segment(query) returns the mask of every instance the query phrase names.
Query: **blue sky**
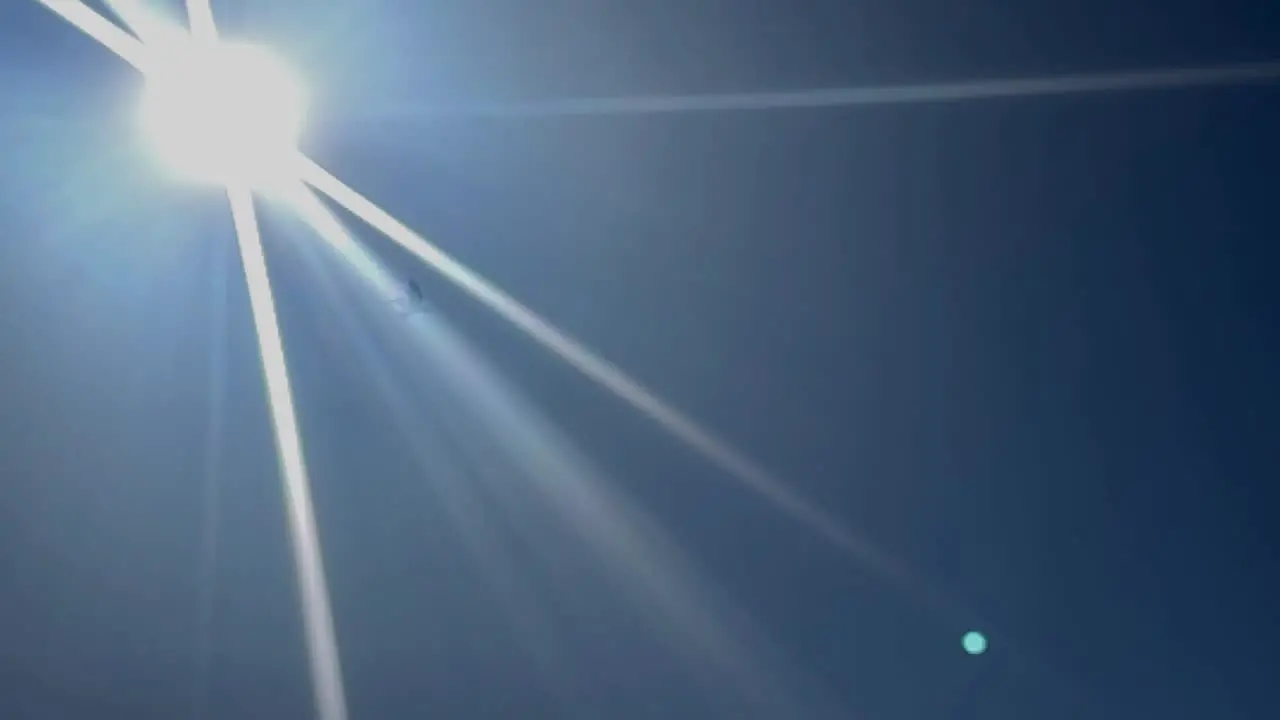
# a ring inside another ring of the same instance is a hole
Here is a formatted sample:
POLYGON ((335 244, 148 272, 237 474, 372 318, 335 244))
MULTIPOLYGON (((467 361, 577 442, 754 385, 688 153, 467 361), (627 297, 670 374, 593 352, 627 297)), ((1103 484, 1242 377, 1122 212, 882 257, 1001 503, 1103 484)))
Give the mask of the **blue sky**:
MULTIPOLYGON (((888 577, 840 554, 370 231, 359 235, 399 277, 419 280, 433 310, 421 326, 391 317, 334 263, 315 260, 304 227, 278 211, 262 220, 315 486, 353 717, 856 717, 877 718, 1274 717, 1277 625, 1271 607, 1278 407, 1274 189, 1280 177, 1280 96, 1273 85, 866 108, 533 119, 447 117, 450 107, 559 98, 784 90, 1264 61, 1280 59, 1280 8, 1264 2, 1174 2, 1151 8, 1111 3, 761 2, 606 3, 214 2, 224 29, 277 43, 311 76, 317 103, 307 149, 335 173, 730 441, 893 559, 903 577, 888 577), (988 632, 990 653, 967 657, 959 639, 972 626, 988 632)), ((138 83, 128 68, 32 1, 0 9, 0 349, 0 715, 7 717, 311 717, 305 657, 253 330, 224 197, 168 183, 151 165, 131 123, 138 83)))

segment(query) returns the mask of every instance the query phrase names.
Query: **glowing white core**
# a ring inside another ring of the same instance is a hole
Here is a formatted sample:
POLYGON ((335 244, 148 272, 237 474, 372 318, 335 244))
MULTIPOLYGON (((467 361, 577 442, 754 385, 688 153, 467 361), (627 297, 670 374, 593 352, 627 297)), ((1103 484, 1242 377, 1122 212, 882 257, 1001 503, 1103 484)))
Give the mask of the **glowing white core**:
POLYGON ((155 61, 148 69, 141 109, 142 128, 163 164, 182 179, 196 182, 260 187, 279 184, 296 176, 294 160, 305 109, 305 93, 295 75, 273 53, 259 46, 239 43, 184 41, 165 44, 154 57, 155 61))

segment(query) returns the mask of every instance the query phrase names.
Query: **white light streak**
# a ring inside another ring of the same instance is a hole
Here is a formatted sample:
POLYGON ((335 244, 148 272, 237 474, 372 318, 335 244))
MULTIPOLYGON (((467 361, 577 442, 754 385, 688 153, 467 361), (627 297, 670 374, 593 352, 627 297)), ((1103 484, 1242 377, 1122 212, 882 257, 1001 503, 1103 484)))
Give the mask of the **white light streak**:
MULTIPOLYGON (((248 287, 258 341, 286 503, 290 539, 307 644, 315 706, 321 720, 347 720, 347 709, 335 631, 299 429, 287 371, 287 365, 251 194, 246 188, 228 187, 228 194, 248 287)), ((78 0, 38 0, 145 74, 152 59, 144 44, 78 0)), ((216 31, 208 4, 192 1, 187 5, 198 31, 211 38, 216 31)), ((123 10, 136 10, 138 21, 150 28, 161 27, 137 4, 123 3, 123 10)))
POLYGON ((149 56, 143 43, 79 0, 37 0, 126 61, 141 71, 145 72, 149 56))
POLYGON ((189 23, 193 36, 199 39, 210 41, 217 39, 217 29, 211 5, 211 0, 186 0, 186 5, 189 23))
MULTIPOLYGON (((786 665, 734 604, 719 595, 654 521, 609 484, 603 474, 480 355, 437 318, 421 315, 408 319, 406 339, 415 357, 428 358, 442 385, 429 391, 434 405, 451 419, 433 432, 422 432, 430 416, 415 412, 402 389, 395 387, 389 365, 370 345, 371 336, 352 336, 365 361, 365 368, 404 429, 424 467, 450 468, 445 475, 461 477, 470 469, 475 472, 466 483, 435 483, 445 509, 457 522, 477 560, 486 568, 517 628, 566 703, 591 703, 593 692, 562 672, 572 668, 556 650, 554 641, 528 613, 538 601, 503 571, 491 541, 476 525, 493 499, 512 513, 506 523, 542 557, 573 563, 577 551, 557 546, 550 536, 522 534, 518 526, 531 515, 549 511, 570 534, 564 536, 601 564, 603 576, 582 576, 579 591, 590 593, 596 580, 621 581, 621 594, 653 621, 661 642, 682 655, 696 674, 731 684, 733 697, 747 706, 770 709, 759 717, 810 717, 796 708, 822 704, 820 698, 794 692, 786 665)), ((298 212, 329 245, 335 257, 361 280, 383 310, 397 293, 398 281, 347 229, 311 188, 303 186, 288 196, 298 212)), ((340 304, 338 320, 351 335, 356 319, 347 303, 340 304)))
POLYGON ((897 576, 901 574, 894 564, 852 534, 839 523, 722 440, 668 404, 617 368, 451 257, 309 159, 302 158, 301 176, 305 181, 435 269, 486 306, 516 326, 541 345, 659 424, 751 490, 803 525, 818 533, 838 547, 881 572, 897 576))
POLYGON ((1070 75, 1055 77, 984 79, 937 83, 885 86, 822 88, 795 91, 566 99, 524 103, 499 103, 469 107, 396 110, 360 114, 362 118, 492 117, 521 118, 655 114, 747 110, 751 111, 934 103, 1124 91, 1172 89, 1280 81, 1280 61, 1231 65, 1070 75))
POLYGON ((188 34, 187 30, 174 18, 154 6, 154 2, 147 0, 106 0, 105 4, 109 7, 125 26, 147 46, 153 48, 162 43, 170 43, 177 39, 185 38, 188 34))
POLYGON ((288 374, 286 359, 268 273, 250 191, 232 186, 228 191, 256 329, 284 490, 290 536, 307 643, 315 703, 320 720, 347 720, 347 710, 335 632, 301 439, 288 374))

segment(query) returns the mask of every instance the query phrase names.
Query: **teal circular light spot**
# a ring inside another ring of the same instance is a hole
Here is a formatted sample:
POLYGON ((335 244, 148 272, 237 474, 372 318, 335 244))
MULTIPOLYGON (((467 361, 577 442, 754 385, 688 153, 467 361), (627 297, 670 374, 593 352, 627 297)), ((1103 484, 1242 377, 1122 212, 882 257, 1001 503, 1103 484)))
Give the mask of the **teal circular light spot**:
POLYGON ((970 631, 965 634, 962 640, 963 647, 968 654, 973 655, 978 655, 982 654, 986 651, 988 644, 986 637, 981 633, 974 631, 970 631))

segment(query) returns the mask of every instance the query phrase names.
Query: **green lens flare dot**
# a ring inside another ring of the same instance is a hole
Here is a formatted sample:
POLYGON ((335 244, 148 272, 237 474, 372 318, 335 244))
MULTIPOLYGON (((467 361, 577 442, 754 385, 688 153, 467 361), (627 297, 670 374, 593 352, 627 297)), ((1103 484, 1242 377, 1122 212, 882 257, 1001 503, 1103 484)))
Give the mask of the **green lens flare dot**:
POLYGON ((978 655, 982 654, 987 650, 988 642, 984 635, 975 631, 970 631, 963 636, 962 643, 966 652, 971 655, 978 655))

